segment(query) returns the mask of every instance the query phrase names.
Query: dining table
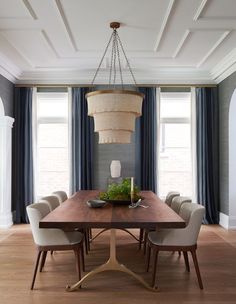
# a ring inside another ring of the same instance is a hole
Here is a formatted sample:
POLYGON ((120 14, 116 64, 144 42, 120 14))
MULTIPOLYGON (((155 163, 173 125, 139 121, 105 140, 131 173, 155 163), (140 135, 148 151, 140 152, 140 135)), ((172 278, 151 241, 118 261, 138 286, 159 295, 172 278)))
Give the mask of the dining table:
POLYGON ((39 223, 40 228, 52 229, 57 228, 65 230, 96 228, 110 229, 110 256, 106 263, 101 265, 84 275, 83 278, 71 286, 67 285, 65 290, 70 291, 78 290, 82 285, 86 281, 98 273, 105 271, 118 271, 126 273, 130 275, 138 281, 149 290, 154 290, 143 278, 118 261, 116 253, 116 229, 141 228, 139 229, 173 228, 185 228, 185 221, 166 204, 152 191, 143 191, 140 193, 142 198, 142 205, 147 207, 128 208, 130 206, 114 203, 107 203, 103 208, 90 208, 86 201, 98 198, 100 190, 81 190, 76 193, 42 219, 39 223))

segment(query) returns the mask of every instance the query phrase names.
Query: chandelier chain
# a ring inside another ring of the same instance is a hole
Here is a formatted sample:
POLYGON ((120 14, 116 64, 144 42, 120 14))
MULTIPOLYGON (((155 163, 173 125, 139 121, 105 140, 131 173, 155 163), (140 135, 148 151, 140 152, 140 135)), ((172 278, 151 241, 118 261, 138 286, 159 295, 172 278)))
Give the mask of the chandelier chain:
POLYGON ((113 79, 113 84, 115 89, 117 74, 117 69, 119 68, 120 77, 122 88, 122 90, 124 85, 123 78, 122 70, 121 66, 120 53, 119 46, 123 54, 127 64, 127 66, 132 77, 134 83, 137 88, 137 84, 132 70, 128 59, 124 50, 124 48, 116 28, 114 28, 106 47, 102 57, 97 68, 91 84, 94 85, 95 80, 101 67, 103 61, 109 48, 110 44, 112 44, 111 55, 109 70, 109 85, 111 85, 112 77, 113 79))
POLYGON ((122 91, 124 88, 123 77, 121 65, 120 55, 118 43, 118 40, 116 40, 117 55, 118 59, 119 68, 121 83, 122 87, 122 91))
POLYGON ((114 32, 113 30, 112 37, 112 49, 110 63, 109 79, 109 86, 111 85, 112 71, 113 66, 114 50, 114 40, 115 42, 113 35, 114 37, 114 32))
POLYGON ((104 52, 104 53, 97 68, 91 84, 93 85, 99 71, 103 61, 108 49, 111 42, 112 41, 113 33, 112 33, 109 40, 104 52))
POLYGON ((124 48, 118 33, 117 34, 117 38, 121 47, 121 49, 126 60, 128 68, 130 72, 130 73, 132 76, 135 86, 137 87, 137 84, 132 70, 128 59, 124 50, 124 48))

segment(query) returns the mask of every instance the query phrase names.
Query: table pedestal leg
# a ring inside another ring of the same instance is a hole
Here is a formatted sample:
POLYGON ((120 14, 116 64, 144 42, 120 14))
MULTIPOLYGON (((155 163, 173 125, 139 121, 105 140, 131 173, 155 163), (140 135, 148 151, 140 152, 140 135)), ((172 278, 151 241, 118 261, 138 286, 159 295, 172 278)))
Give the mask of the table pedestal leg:
POLYGON ((116 258, 116 231, 115 229, 111 229, 110 234, 110 256, 107 262, 98 267, 87 274, 79 281, 78 282, 71 286, 67 286, 66 289, 68 291, 72 291, 76 290, 88 279, 98 273, 105 271, 119 271, 124 272, 132 276, 148 289, 153 291, 157 291, 157 289, 155 289, 149 286, 143 279, 143 278, 133 272, 125 266, 121 264, 119 264, 116 258))

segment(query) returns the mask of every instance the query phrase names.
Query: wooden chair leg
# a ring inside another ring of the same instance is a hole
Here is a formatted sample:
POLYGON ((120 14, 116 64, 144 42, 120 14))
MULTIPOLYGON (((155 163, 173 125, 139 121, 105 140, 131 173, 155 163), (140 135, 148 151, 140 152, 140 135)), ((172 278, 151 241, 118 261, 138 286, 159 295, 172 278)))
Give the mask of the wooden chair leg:
POLYGON ((191 252, 195 268, 197 276, 200 289, 203 289, 203 285, 200 272, 199 268, 198 263, 196 252, 196 249, 192 249, 191 252))
POLYGON ((186 269, 189 273, 190 271, 190 269, 188 257, 188 252, 184 251, 183 252, 185 263, 186 269))
POLYGON ((144 235, 144 254, 146 254, 147 240, 148 234, 147 230, 145 230, 144 235))
POLYGON ((90 232, 88 228, 87 231, 87 241, 88 247, 88 251, 90 251, 90 232))
POLYGON ((40 259, 42 251, 38 251, 37 259, 36 262, 34 272, 31 286, 31 290, 33 290, 36 277, 37 272, 40 259))
POLYGON ((139 240, 139 251, 141 248, 143 239, 144 229, 140 229, 139 240))
POLYGON ((42 256, 40 268, 40 272, 42 272, 42 270, 45 264, 47 253, 47 251, 44 251, 42 256))
POLYGON ((154 289, 156 280, 157 264, 159 251, 155 249, 154 250, 154 262, 153 269, 152 282, 152 286, 154 289))
POLYGON ((149 270, 150 264, 151 250, 151 246, 150 248, 149 244, 147 244, 147 252, 146 267, 146 272, 150 271, 149 270))
POLYGON ((181 251, 178 251, 179 256, 181 256, 181 251))
POLYGON ((81 247, 81 253, 82 267, 83 272, 85 272, 85 266, 84 251, 84 247, 82 242, 81 247))
POLYGON ((51 255, 53 255, 53 250, 50 251, 51 255))
POLYGON ((74 250, 76 263, 76 269, 78 274, 79 280, 81 279, 81 275, 80 262, 80 250, 79 248, 74 250))

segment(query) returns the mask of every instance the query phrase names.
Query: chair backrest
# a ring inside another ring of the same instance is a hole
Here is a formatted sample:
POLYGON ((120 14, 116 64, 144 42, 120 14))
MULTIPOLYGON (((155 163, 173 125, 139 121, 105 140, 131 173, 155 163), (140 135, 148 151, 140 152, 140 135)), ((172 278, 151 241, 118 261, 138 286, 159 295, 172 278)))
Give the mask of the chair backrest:
POLYGON ((170 207, 178 214, 179 214, 181 207, 183 203, 190 203, 192 202, 190 198, 189 197, 179 196, 175 196, 172 200, 171 205, 170 207))
POLYGON ((205 214, 205 209, 206 208, 201 205, 194 203, 188 204, 190 203, 183 203, 181 207, 179 215, 184 219, 187 224, 186 228, 182 229, 178 229, 181 237, 181 240, 179 239, 185 246, 188 246, 196 244, 199 233, 201 226, 204 214, 205 214))
POLYGON ((180 193, 176 191, 172 191, 168 193, 166 197, 165 202, 168 206, 171 206, 171 203, 174 197, 179 196, 180 196, 180 193))
POLYGON ((60 245, 69 244, 68 238, 67 238, 65 233, 62 230, 58 229, 51 229, 39 228, 39 221, 47 215, 50 211, 49 205, 45 202, 41 202, 33 204, 32 204, 26 207, 28 217, 29 219, 34 241, 37 245, 41 246, 60 245))
POLYGON ((50 211, 52 211, 60 205, 59 200, 57 196, 51 195, 52 196, 47 196, 43 197, 38 201, 40 202, 44 202, 48 204, 50 209, 50 211))
POLYGON ((60 205, 62 203, 68 199, 68 197, 66 193, 67 192, 61 191, 56 191, 52 193, 52 195, 57 197, 59 200, 60 205))

